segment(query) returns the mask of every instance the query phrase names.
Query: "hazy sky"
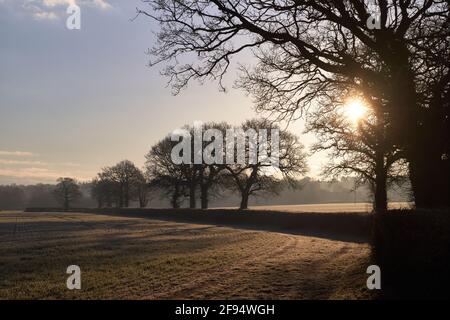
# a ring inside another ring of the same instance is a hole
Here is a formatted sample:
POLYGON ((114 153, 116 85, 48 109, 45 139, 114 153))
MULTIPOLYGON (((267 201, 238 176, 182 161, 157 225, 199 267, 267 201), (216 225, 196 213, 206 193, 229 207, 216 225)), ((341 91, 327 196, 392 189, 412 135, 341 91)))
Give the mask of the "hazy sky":
MULTIPOLYGON (((133 161, 141 167, 144 163, 144 156, 152 145, 172 130, 195 121, 227 121, 235 125, 256 115, 253 111, 252 100, 241 91, 231 88, 237 71, 231 70, 226 79, 228 93, 220 93, 216 83, 201 85, 194 84, 177 96, 172 96, 170 89, 166 87, 167 79, 159 75, 159 67, 150 68, 146 66, 149 60, 145 52, 154 43, 157 26, 148 18, 142 16, 132 22, 137 7, 148 8, 139 0, 0 0, 0 184, 15 183, 54 182, 58 176, 71 176, 83 180, 91 179, 101 168, 125 159, 133 161), (81 30, 67 30, 66 25, 66 7, 74 1, 81 7, 81 30)), ((310 162, 313 175, 317 170, 320 162, 316 156, 310 162)), ((301 135, 301 121, 289 128, 295 133, 301 135)), ((311 137, 302 137, 303 144, 310 145, 311 137)), ((251 63, 251 59, 242 55, 247 63, 251 63)))

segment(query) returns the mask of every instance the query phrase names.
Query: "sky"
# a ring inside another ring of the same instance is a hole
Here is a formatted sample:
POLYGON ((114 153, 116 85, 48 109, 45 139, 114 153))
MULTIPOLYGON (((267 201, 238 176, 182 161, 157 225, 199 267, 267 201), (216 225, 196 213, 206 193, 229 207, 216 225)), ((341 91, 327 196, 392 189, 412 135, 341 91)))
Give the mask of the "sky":
MULTIPOLYGON (((0 0, 0 184, 54 183, 58 177, 67 176, 83 181, 91 180, 102 168, 128 158, 141 168, 145 161, 144 155, 150 150, 151 146, 170 132, 186 124, 191 124, 195 121, 226 121, 236 126, 246 119, 258 116, 253 110, 252 98, 232 86, 237 74, 236 68, 231 68, 225 79, 227 93, 220 92, 216 83, 192 84, 178 95, 173 96, 165 78, 159 72, 163 66, 148 67, 149 57, 145 51, 154 45, 158 25, 143 15, 134 20, 136 8, 149 9, 141 0, 0 0), (67 15, 66 8, 74 2, 81 8, 81 30, 69 30, 66 26, 67 15)), ((313 141, 313 137, 302 135, 303 127, 301 120, 288 127, 308 147, 313 141)), ((323 158, 316 155, 309 160, 312 177, 318 173, 323 158)), ((243 53, 232 65, 236 67, 238 63, 253 64, 252 55, 243 53)))

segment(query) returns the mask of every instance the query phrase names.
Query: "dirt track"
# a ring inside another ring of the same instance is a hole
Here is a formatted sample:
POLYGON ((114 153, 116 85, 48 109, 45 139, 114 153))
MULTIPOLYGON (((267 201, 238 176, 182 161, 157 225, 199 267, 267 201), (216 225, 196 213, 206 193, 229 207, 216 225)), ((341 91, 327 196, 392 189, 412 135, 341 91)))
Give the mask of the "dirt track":
POLYGON ((158 221, 142 218, 73 213, 13 213, 1 212, 0 217, 0 298, 58 298, 143 299, 201 298, 214 299, 247 298, 288 299, 370 298, 365 283, 369 252, 369 245, 274 232, 247 230, 206 225, 158 221), (78 264, 82 270, 82 291, 70 291, 65 288, 66 275, 65 268, 71 264, 78 264))

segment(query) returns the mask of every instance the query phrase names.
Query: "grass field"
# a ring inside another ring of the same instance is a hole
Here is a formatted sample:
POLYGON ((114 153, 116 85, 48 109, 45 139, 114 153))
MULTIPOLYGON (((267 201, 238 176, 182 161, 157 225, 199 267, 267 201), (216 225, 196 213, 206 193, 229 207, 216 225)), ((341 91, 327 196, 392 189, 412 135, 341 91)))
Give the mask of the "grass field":
POLYGON ((219 299, 369 299, 373 296, 365 289, 370 250, 366 243, 346 242, 308 236, 216 226, 153 220, 147 218, 127 217, 78 213, 42 213, 0 212, 0 299, 193 299, 198 298, 219 299), (66 267, 73 264, 81 267, 82 289, 70 291, 66 287, 66 267))

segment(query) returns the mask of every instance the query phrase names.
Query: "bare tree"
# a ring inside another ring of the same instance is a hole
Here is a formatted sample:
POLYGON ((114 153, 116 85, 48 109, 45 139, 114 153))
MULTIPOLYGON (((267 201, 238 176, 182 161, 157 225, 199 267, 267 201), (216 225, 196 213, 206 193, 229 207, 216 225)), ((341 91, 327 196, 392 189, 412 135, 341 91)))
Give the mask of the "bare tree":
MULTIPOLYGON (((97 201, 98 208, 107 207, 112 207, 114 200, 116 199, 115 194, 116 194, 115 189, 116 191, 115 183, 107 178, 104 174, 100 173, 97 177, 92 180, 91 189, 91 197, 97 201)), ((119 205, 117 201, 116 206, 119 205)))
POLYGON ((374 198, 374 210, 378 213, 387 212, 387 187, 395 182, 399 182, 407 176, 407 171, 402 150, 398 149, 388 138, 386 133, 388 128, 382 113, 375 114, 372 108, 368 107, 360 119, 349 119, 346 108, 345 102, 339 99, 348 95, 344 92, 338 93, 336 92, 328 103, 321 106, 311 117, 307 130, 317 133, 318 141, 312 146, 312 153, 324 150, 329 151, 330 162, 323 168, 323 176, 337 178, 356 174, 358 184, 370 183, 374 198))
POLYGON ((131 200, 135 199, 135 194, 132 193, 136 188, 136 184, 139 184, 140 175, 142 175, 140 171, 132 162, 128 160, 124 160, 111 167, 105 168, 99 175, 100 179, 109 182, 113 189, 115 194, 116 200, 118 207, 128 207, 131 200))
MULTIPOLYGON (((278 154, 273 154, 275 141, 272 140, 272 135, 267 135, 264 147, 266 153, 264 157, 260 157, 262 150, 262 141, 258 135, 257 144, 252 146, 251 140, 246 138, 245 143, 245 164, 239 164, 237 160, 235 164, 227 164, 226 168, 233 180, 235 188, 241 196, 240 209, 247 209, 249 197, 259 193, 268 193, 277 194, 280 190, 282 180, 289 182, 291 186, 295 187, 297 179, 307 171, 306 156, 303 151, 303 147, 299 142, 296 136, 286 131, 281 131, 279 135, 279 150, 278 154), (250 161, 250 148, 255 149, 257 161, 250 161), (277 168, 272 162, 266 160, 277 156, 279 163, 277 168)), ((261 134, 260 129, 267 130, 268 133, 273 129, 280 129, 268 120, 261 119, 247 120, 241 127, 244 132, 251 130, 259 135, 261 134)), ((235 146, 236 150, 234 155, 238 156, 238 145, 236 142, 235 146)))
POLYGON ((81 197, 80 189, 75 179, 65 177, 67 178, 60 178, 57 180, 57 184, 54 191, 55 198, 63 205, 64 210, 69 210, 72 203, 76 200, 81 197))
POLYGON ((143 208, 147 206, 152 197, 152 192, 154 192, 155 188, 150 185, 146 178, 144 174, 141 170, 139 170, 134 187, 135 188, 134 192, 137 196, 140 208, 143 208))
MULTIPOLYGON (((205 159, 202 156, 202 163, 200 164, 194 165, 198 173, 198 184, 200 188, 201 209, 207 209, 210 197, 217 194, 224 186, 226 176, 223 174, 226 167, 225 163, 226 145, 222 143, 222 150, 213 150, 211 154, 214 158, 217 151, 222 153, 221 161, 210 163, 206 163, 205 159)), ((202 152, 204 152, 210 143, 211 143, 216 139, 225 139, 228 129, 232 129, 230 125, 224 122, 218 123, 214 122, 204 123, 201 129, 205 135, 209 129, 214 129, 219 136, 207 138, 202 145, 202 152)))
MULTIPOLYGON (((153 147, 147 155, 147 173, 156 184, 156 182, 173 196, 175 194, 182 198, 188 195, 190 208, 196 208, 197 191, 200 190, 201 209, 207 209, 211 191, 217 192, 220 189, 223 175, 221 174, 225 168, 223 161, 218 161, 221 163, 206 163, 203 157, 203 153, 211 142, 212 143, 216 138, 221 139, 226 136, 226 130, 231 127, 225 123, 218 123, 210 122, 197 127, 187 125, 183 127, 187 135, 184 139, 189 139, 190 150, 184 152, 190 152, 189 156, 190 162, 188 163, 175 164, 171 156, 172 148, 179 142, 171 140, 171 136, 168 136, 153 147), (200 143, 199 150, 195 150, 194 141, 195 130, 199 130, 202 141, 200 143), (208 132, 208 130, 214 130, 221 137, 213 137, 209 140, 203 140, 203 134, 208 132), (202 157, 201 161, 194 163, 194 152, 200 152, 202 157)), ((219 150, 212 150, 213 156, 219 150)), ((173 200, 172 204, 180 202, 173 200)))
POLYGON ((169 135, 152 147, 146 156, 146 175, 150 181, 150 186, 158 188, 163 191, 163 196, 168 198, 173 208, 179 208, 182 201, 187 192, 189 183, 186 180, 188 166, 178 165, 173 162, 171 156, 172 149, 175 144, 171 139, 169 135))
POLYGON ((416 202, 420 207, 448 202, 450 165, 449 154, 449 112, 448 102, 450 86, 449 3, 445 0, 387 0, 372 2, 362 0, 334 1, 298 0, 279 2, 268 0, 157 0, 151 1, 152 13, 142 10, 137 12, 151 17, 160 23, 161 29, 158 35, 158 43, 150 52, 157 59, 151 63, 167 62, 168 66, 162 71, 170 80, 176 94, 192 80, 216 79, 223 90, 222 79, 229 68, 232 57, 251 48, 259 64, 252 70, 243 69, 243 80, 239 84, 255 96, 258 110, 274 112, 282 119, 293 119, 315 104, 317 94, 337 81, 337 77, 348 86, 357 89, 367 97, 382 100, 387 108, 386 118, 390 124, 388 133, 405 152, 416 202), (379 25, 375 27, 367 22, 378 13, 379 25))

